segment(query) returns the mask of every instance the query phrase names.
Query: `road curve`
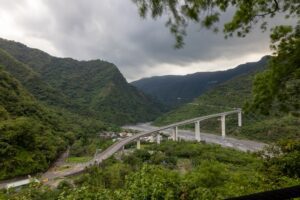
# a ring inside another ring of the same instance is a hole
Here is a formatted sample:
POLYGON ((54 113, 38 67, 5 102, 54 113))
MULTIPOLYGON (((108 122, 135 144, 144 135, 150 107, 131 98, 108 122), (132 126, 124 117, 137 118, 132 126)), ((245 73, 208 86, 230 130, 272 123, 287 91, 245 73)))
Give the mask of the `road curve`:
MULTIPOLYGON (((220 135, 204 133, 201 132, 201 140, 206 142, 209 143, 218 144, 224 147, 229 147, 238 150, 246 152, 248 151, 253 152, 262 150, 266 145, 265 143, 248 140, 242 139, 238 139, 230 137, 226 137, 224 140, 221 135, 220 133, 220 135)), ((158 127, 153 126, 149 123, 140 123, 142 124, 130 125, 124 126, 123 128, 127 129, 131 129, 139 131, 145 131, 154 130, 158 127)), ((193 131, 185 130, 178 130, 178 137, 181 139, 191 141, 195 140, 195 134, 193 131)), ((172 131, 170 130, 161 131, 161 132, 167 135, 172 135, 172 131)))
MULTIPOLYGON (((145 124, 142 129, 144 132, 136 134, 132 136, 119 141, 115 143, 103 151, 90 161, 86 163, 74 166, 69 169, 62 171, 57 172, 49 170, 41 176, 41 180, 49 179, 50 181, 55 179, 69 176, 81 173, 88 167, 92 165, 101 163, 104 160, 108 158, 121 149, 126 145, 141 137, 148 136, 172 128, 176 126, 180 126, 193 123, 197 121, 201 121, 207 119, 237 113, 242 111, 238 109, 232 111, 210 115, 196 118, 183 121, 169 125, 161 127, 155 127, 145 124)), ((254 151, 261 150, 265 145, 264 143, 260 143, 247 140, 241 140, 230 138, 223 139, 219 136, 210 134, 201 133, 202 139, 210 143, 215 143, 219 144, 223 146, 230 147, 244 151, 254 151)), ((179 133, 179 137, 183 139, 189 140, 193 140, 194 136, 192 132, 188 131, 184 131, 180 130, 179 133)), ((138 129, 140 126, 124 126, 127 128, 138 129)), ((0 184, 0 186, 5 187, 5 186, 0 184)))

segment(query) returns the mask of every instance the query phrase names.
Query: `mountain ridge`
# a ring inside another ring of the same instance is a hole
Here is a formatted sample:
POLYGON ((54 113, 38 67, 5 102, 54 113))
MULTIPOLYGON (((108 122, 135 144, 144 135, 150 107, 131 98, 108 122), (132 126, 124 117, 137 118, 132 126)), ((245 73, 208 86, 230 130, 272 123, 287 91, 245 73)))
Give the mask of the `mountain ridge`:
POLYGON ((177 106, 191 101, 195 98, 199 96, 204 92, 224 82, 242 74, 246 74, 251 72, 262 68, 268 60, 269 56, 264 56, 257 62, 250 62, 243 64, 239 65, 234 68, 222 71, 208 72, 199 72, 191 74, 183 75, 174 75, 158 76, 146 78, 131 82, 131 84, 135 86, 147 94, 151 95, 162 102, 170 106, 177 106))
MULTIPOLYGON (((87 61, 80 61, 70 58, 62 58, 54 57, 40 50, 27 47, 27 46, 20 43, 3 39, 0 39, 0 49, 6 52, 23 65, 27 66, 37 73, 37 77, 41 80, 41 84, 26 86, 38 99, 52 105, 56 106, 69 107, 74 112, 81 114, 98 118, 106 122, 112 123, 120 125, 127 123, 132 123, 151 120, 161 113, 162 106, 152 98, 139 91, 129 84, 115 65, 109 62, 98 59, 87 61), (42 98, 39 92, 44 90, 35 91, 31 87, 43 84, 57 92, 60 93, 57 97, 63 97, 62 101, 48 101, 49 98, 42 98), (112 87, 117 94, 109 93, 106 87, 112 87), (114 84, 108 85, 107 82, 111 82, 114 84)), ((16 74, 16 68, 7 69, 13 74, 16 74)), ((18 77, 20 82, 25 83, 24 77, 18 77)))

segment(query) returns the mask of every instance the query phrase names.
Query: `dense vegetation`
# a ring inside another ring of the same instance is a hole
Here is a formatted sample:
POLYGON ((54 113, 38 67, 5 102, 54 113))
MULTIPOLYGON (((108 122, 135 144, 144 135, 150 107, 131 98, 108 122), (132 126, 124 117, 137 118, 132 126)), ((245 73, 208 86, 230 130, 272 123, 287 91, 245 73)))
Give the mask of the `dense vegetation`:
POLYGON ((12 77, 0 67, 0 72, 0 127, 0 179, 7 178, 39 171, 44 170, 48 167, 49 163, 54 160, 59 152, 62 151, 74 136, 72 132, 66 134, 62 126, 60 125, 59 116, 48 110, 40 104, 12 77))
POLYGON ((39 102, 13 77, 0 66, 0 73, 0 137, 0 179, 2 179, 44 171, 57 156, 78 138, 83 136, 88 137, 102 130, 112 129, 114 127, 97 120, 80 116, 69 112, 63 109, 58 109, 47 106, 39 102))
MULTIPOLYGON (((258 72, 240 76, 226 82, 205 93, 196 99, 191 103, 186 104, 163 115, 155 120, 154 124, 159 126, 168 124, 187 119, 205 115, 227 111, 231 110, 235 108, 240 108, 244 107, 245 103, 251 99, 252 95, 251 91, 253 81, 257 73, 258 72)), ((237 116, 228 116, 226 125, 227 133, 234 136, 269 142, 273 142, 282 139, 300 138, 300 131, 299 129, 300 121, 299 117, 289 114, 276 113, 278 115, 264 116, 257 113, 249 111, 249 112, 243 114, 243 126, 240 128, 237 127, 237 116)), ((201 122, 201 128, 202 132, 217 133, 221 132, 220 122, 216 119, 212 119, 201 122)), ((184 127, 187 128, 194 128, 192 127, 184 127)))
POLYGON ((56 158, 71 145, 72 153, 79 155, 86 153, 93 154, 99 145, 92 142, 88 144, 84 142, 95 137, 98 132, 104 130, 117 130, 117 125, 125 123, 148 120, 160 112, 159 105, 127 83, 116 67, 109 63, 102 61, 93 61, 81 62, 70 59, 62 59, 53 57, 36 49, 31 49, 20 43, 0 39, 0 111, 0 180, 20 176, 41 172, 45 171, 56 158))
POLYGON ((247 106, 251 111, 256 111, 265 115, 276 112, 292 113, 295 115, 299 115, 300 102, 299 98, 300 78, 299 71, 300 67, 299 63, 300 41, 300 2, 297 0, 289 0, 285 1, 271 0, 250 1, 238 0, 230 0, 226 1, 214 0, 204 1, 192 0, 183 2, 178 0, 170 1, 156 0, 158 1, 144 0, 133 0, 137 6, 141 17, 146 17, 150 12, 150 16, 155 19, 166 15, 167 19, 166 26, 169 27, 171 33, 175 36, 176 42, 175 47, 180 48, 184 47, 184 38, 189 22, 197 23, 205 28, 210 29, 214 32, 218 32, 222 26, 225 38, 232 37, 234 34, 239 37, 246 37, 257 24, 260 24, 260 28, 263 32, 269 29, 271 41, 270 49, 274 50, 274 56, 271 60, 266 71, 257 76, 254 84, 253 95, 252 99, 247 106), (272 18, 276 16, 286 23, 279 25, 276 23, 269 23, 268 19, 272 18), (222 22, 221 26, 218 24, 223 14, 231 14, 228 21, 222 22), (286 19, 293 19, 287 21, 286 19))
POLYGON ((88 116, 102 120, 102 121, 120 125, 127 123, 133 123, 139 121, 147 121, 152 119, 159 114, 162 107, 152 99, 128 84, 115 65, 108 62, 99 60, 85 61, 79 61, 69 58, 61 58, 53 57, 39 50, 27 47, 21 43, 0 39, 0 48, 6 52, 1 52, 0 57, 0 63, 5 64, 7 70, 17 78, 37 99, 52 105, 64 108, 82 115, 88 116))
POLYGON ((235 68, 224 71, 208 72, 200 72, 192 74, 181 76, 178 75, 160 76, 140 79, 131 83, 145 93, 153 96, 165 104, 172 107, 184 104, 190 102, 195 98, 199 96, 209 90, 235 77, 255 72, 256 71, 265 68, 268 57, 267 56, 258 61, 259 62, 248 63, 240 65, 235 68))
MULTIPOLYGON (((236 135, 268 141, 289 138, 294 139, 282 141, 271 147, 261 157, 215 146, 185 142, 179 143, 166 142, 160 146, 153 145, 125 156, 118 160, 112 158, 102 163, 99 167, 91 168, 89 172, 74 180, 72 184, 64 182, 56 189, 52 190, 40 185, 33 185, 18 192, 12 191, 0 193, 0 198, 9 199, 186 199, 218 199, 270 189, 299 184, 300 165, 299 122, 299 25, 297 28, 285 27, 275 27, 272 37, 276 55, 271 61, 267 71, 257 76, 254 86, 254 95, 247 105, 248 110, 272 115, 267 117, 249 113, 244 117, 244 127, 232 133, 236 135)), ((159 111, 152 110, 151 100, 128 85, 116 68, 109 63, 101 61, 80 62, 75 60, 54 58, 38 50, 30 49, 22 44, 1 40, 0 47, 7 52, 1 51, 0 92, 0 129, 1 133, 0 138, 0 179, 44 170, 55 157, 77 138, 81 138, 72 148, 85 146, 85 134, 91 134, 107 127, 99 119, 120 124, 140 120, 148 120, 159 111), (151 103, 150 107, 145 106, 144 101, 151 103), (85 115, 84 119, 76 114, 85 115), (56 101, 55 95, 60 97, 56 101)), ((159 16, 168 11, 171 17, 167 24, 177 40, 177 47, 181 46, 187 19, 198 22, 209 28, 219 19, 219 12, 224 12, 230 7, 237 8, 232 20, 224 26, 224 32, 230 35, 237 30, 237 36, 245 36, 251 29, 252 25, 268 15, 273 16, 280 11, 286 12, 290 15, 299 16, 299 2, 294 0, 279 2, 275 0, 255 1, 187 1, 186 5, 178 6, 180 1, 155 1, 135 0, 143 17, 150 10, 154 18, 159 16), (200 11, 207 11, 211 13, 203 19, 199 19, 200 11)), ((182 107, 165 117, 160 118, 156 123, 172 122, 177 117, 187 117, 213 111, 223 110, 242 105, 250 94, 253 75, 239 77, 226 83, 198 98, 193 103, 182 107)), ((87 153, 88 149, 83 148, 73 154, 83 155, 87 153)), ((208 122, 207 127, 216 128, 213 122, 208 122)), ((267 25, 263 23, 261 27, 265 29, 267 25)), ((229 119, 229 124, 233 124, 233 119, 229 119)))
POLYGON ((12 191, 8 194, 3 194, 3 198, 16 199, 42 199, 46 200, 59 199, 132 199, 140 200, 147 199, 180 199, 184 200, 193 199, 222 199, 230 197, 299 184, 299 179, 289 178, 288 176, 294 177, 295 172, 299 172, 296 165, 291 166, 292 162, 279 157, 271 158, 266 162, 256 155, 241 152, 214 145, 202 144, 187 142, 165 142, 160 145, 147 145, 143 150, 137 150, 130 154, 124 154, 119 160, 112 158, 105 161, 98 167, 93 167, 89 169, 87 173, 80 176, 61 183, 57 189, 51 190, 39 185, 34 185, 17 193, 12 191), (277 168, 279 162, 287 164, 285 169, 289 169, 292 174, 287 173, 283 169, 277 168))
POLYGON ((290 113, 299 116, 300 102, 300 26, 300 21, 294 30, 288 26, 281 26, 275 28, 271 36, 272 43, 271 47, 276 50, 275 55, 271 60, 267 70, 257 76, 254 83, 253 98, 248 105, 248 109, 257 111, 266 115, 281 112, 290 113))

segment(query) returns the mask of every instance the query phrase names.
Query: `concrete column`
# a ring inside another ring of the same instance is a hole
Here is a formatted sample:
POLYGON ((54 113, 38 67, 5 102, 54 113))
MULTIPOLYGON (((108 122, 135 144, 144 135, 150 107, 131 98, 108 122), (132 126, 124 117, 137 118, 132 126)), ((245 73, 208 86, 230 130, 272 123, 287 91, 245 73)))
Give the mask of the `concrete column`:
POLYGON ((241 109, 238 113, 238 126, 241 127, 242 125, 242 114, 241 109))
POLYGON ((158 133, 156 137, 157 141, 157 144, 160 144, 161 137, 162 136, 158 133))
POLYGON ((196 121, 198 122, 195 122, 195 137, 196 141, 200 142, 201 141, 200 128, 200 121, 196 121))
POLYGON ((178 141, 178 127, 176 127, 178 126, 174 127, 173 132, 173 139, 174 141, 178 141))
POLYGON ((140 138, 138 138, 137 141, 137 149, 141 149, 140 142, 140 138))
POLYGON ((221 117, 221 126, 222 134, 222 138, 225 139, 226 133, 226 127, 225 123, 226 119, 224 118, 227 116, 223 115, 221 117))

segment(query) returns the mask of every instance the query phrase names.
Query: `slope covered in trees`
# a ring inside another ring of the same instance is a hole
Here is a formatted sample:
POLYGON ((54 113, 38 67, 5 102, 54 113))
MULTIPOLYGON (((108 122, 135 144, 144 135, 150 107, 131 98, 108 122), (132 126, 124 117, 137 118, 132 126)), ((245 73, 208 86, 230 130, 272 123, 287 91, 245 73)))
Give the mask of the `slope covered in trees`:
POLYGON ((48 109, 36 101, 32 95, 30 95, 22 85, 8 73, 3 70, 3 67, 0 67, 0 150, 0 179, 29 174, 47 169, 50 162, 54 160, 57 156, 71 141, 74 136, 74 133, 70 131, 67 133, 59 115, 48 109))
POLYGON ((172 106, 180 105, 184 103, 191 102, 195 98, 199 96, 205 92, 223 83, 228 80, 241 75, 246 74, 262 69, 266 64, 268 56, 264 56, 260 61, 256 62, 246 63, 225 71, 207 72, 200 72, 192 74, 181 76, 176 75, 162 76, 153 77, 141 79, 130 83, 135 86, 147 94, 151 95, 167 105, 172 106))
POLYGON ((151 119, 160 112, 159 105, 127 83, 125 79, 114 65, 103 61, 77 61, 70 59, 63 59, 52 57, 41 51, 29 48, 21 44, 1 39, 0 52, 0 84, 0 166, 0 179, 4 179, 19 176, 45 171, 54 160, 70 145, 76 140, 93 137, 100 131, 116 129, 116 125, 132 122, 147 120, 151 119))
MULTIPOLYGON (((155 120, 154 124, 159 126, 168 124, 187 119, 205 115, 227 111, 237 108, 243 108, 246 102, 251 100, 252 96, 252 89, 254 77, 261 71, 257 71, 250 74, 240 76, 226 82, 208 91, 194 100, 194 101, 181 106, 163 115, 155 120)), ((299 117, 288 114, 277 113, 277 115, 265 116, 250 111, 243 114, 243 125, 241 128, 237 128, 237 116, 228 116, 226 125, 227 133, 235 136, 268 142, 273 142, 282 139, 292 139, 300 137, 299 125, 300 121, 299 117)), ((221 133, 220 121, 213 119, 204 121, 201 124, 201 129, 203 132, 216 133, 221 133)), ((189 129, 194 127, 185 127, 189 129)))
MULTIPOLYGON (((74 112, 88 116, 94 117, 110 123, 120 124, 151 120, 160 113, 161 106, 152 99, 128 84, 115 65, 108 62, 99 60, 85 61, 79 61, 69 58, 59 58, 51 56, 39 50, 29 48, 22 44, 11 41, 0 39, 0 48, 4 50, 16 60, 8 65, 7 70, 14 74, 36 98, 52 105, 67 108, 74 112), (27 69, 20 72, 20 68, 27 69), (17 63, 18 67, 14 67, 17 63), (50 98, 54 96, 58 98, 50 98)), ((5 56, 1 61, 6 62, 5 56)))

